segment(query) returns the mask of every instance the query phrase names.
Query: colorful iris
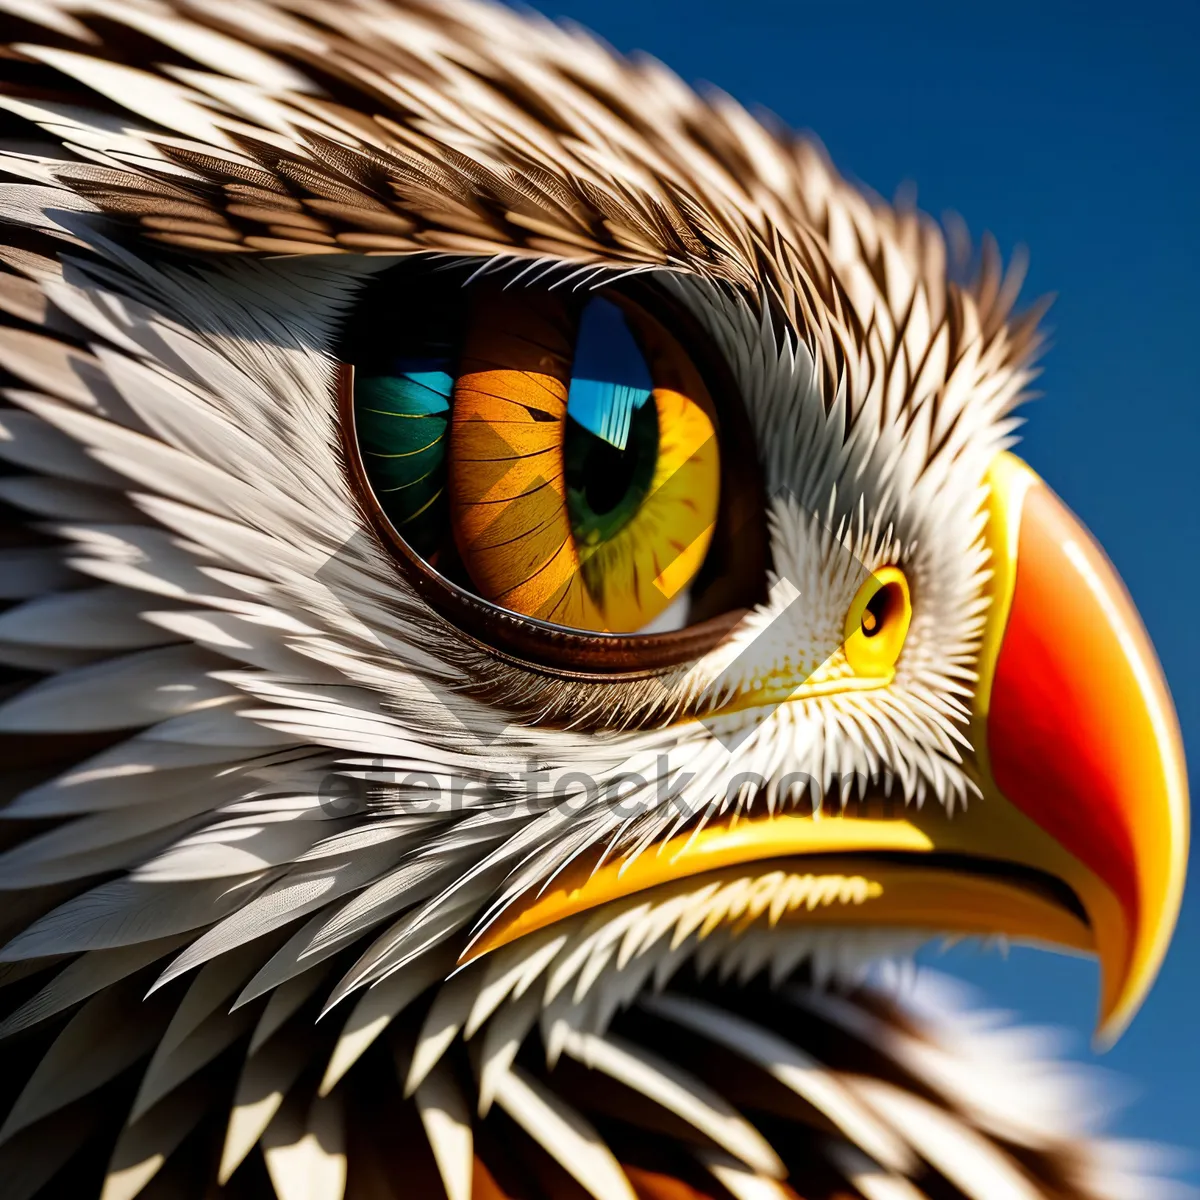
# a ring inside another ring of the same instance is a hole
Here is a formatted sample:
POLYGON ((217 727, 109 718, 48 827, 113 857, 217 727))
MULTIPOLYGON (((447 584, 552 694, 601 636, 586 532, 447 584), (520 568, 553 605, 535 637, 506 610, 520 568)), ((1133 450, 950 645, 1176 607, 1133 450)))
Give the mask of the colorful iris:
POLYGON ((485 288, 458 295, 458 311, 421 313, 395 340, 401 352, 389 361, 358 364, 354 388, 355 427, 364 470, 383 512, 408 545, 446 577, 464 582, 485 600, 514 612, 578 630, 627 633, 686 625, 689 590, 707 554, 718 514, 721 468, 713 406, 699 374, 673 337, 643 310, 624 298, 596 295, 584 302, 554 293, 485 288))

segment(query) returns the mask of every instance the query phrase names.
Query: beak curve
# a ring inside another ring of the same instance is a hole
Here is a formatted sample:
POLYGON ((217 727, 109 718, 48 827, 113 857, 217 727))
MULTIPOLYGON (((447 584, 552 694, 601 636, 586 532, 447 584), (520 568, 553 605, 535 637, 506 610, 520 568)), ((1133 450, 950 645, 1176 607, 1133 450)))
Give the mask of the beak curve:
POLYGON ((985 793, 979 807, 1008 802, 1050 838, 1048 844, 1034 836, 1013 857, 1052 873, 1073 889, 1086 911, 1102 976, 1098 1040, 1111 1044, 1127 1026, 1153 983, 1170 941, 1182 898, 1188 850, 1188 787, 1180 728, 1163 674, 1148 635, 1117 572, 1083 525, 1027 464, 1004 452, 991 467, 989 536, 993 555, 992 604, 981 655, 972 731, 985 793))
POLYGON ((1182 898, 1188 846, 1188 793, 1181 735, 1172 702, 1150 640, 1114 568, 1078 520, 1031 469, 1011 454, 1001 453, 989 468, 987 535, 992 553, 991 601, 980 651, 970 731, 980 796, 958 815, 935 803, 896 812, 793 813, 720 819, 625 860, 578 860, 550 884, 508 903, 479 929, 459 961, 463 965, 526 935, 595 909, 650 902, 686 892, 694 913, 708 902, 702 885, 731 885, 741 898, 713 918, 800 920, 806 925, 884 926, 965 935, 995 934, 1099 956, 1102 978, 1098 1041, 1113 1042, 1129 1022, 1152 984, 1170 940, 1182 898))

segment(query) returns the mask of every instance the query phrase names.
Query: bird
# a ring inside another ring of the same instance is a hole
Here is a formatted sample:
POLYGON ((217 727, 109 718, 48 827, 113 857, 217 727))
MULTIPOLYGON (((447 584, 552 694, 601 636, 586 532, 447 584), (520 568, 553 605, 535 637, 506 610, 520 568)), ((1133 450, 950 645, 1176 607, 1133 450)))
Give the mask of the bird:
POLYGON ((1160 1157, 1103 1135, 1103 1088, 1059 1059, 1055 1047, 913 957, 929 943, 1030 944, 1100 960, 1098 1039, 1112 1042, 1134 1017, 1168 948, 1186 873, 1189 801, 1179 725, 1154 648, 1115 570, 1077 517, 1013 450, 1042 347, 1043 306, 1021 307, 1022 262, 842 177, 817 142, 567 25, 474 0, 2 0, 0 530, 0 893, 0 1176, 5 1196, 476 1200, 1089 1200, 1169 1194, 1160 1157))

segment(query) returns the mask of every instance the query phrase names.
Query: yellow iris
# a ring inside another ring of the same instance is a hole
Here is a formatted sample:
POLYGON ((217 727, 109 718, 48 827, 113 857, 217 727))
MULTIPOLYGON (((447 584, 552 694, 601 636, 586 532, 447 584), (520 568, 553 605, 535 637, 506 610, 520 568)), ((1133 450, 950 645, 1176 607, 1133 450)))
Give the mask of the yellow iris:
POLYGON ((475 303, 467 329, 451 408, 448 489, 454 543, 465 568, 482 597, 513 611, 564 626, 598 632, 629 633, 644 628, 686 592, 707 554, 719 508, 720 458, 712 404, 698 372, 672 337, 643 311, 623 301, 624 316, 638 338, 653 384, 647 400, 629 417, 627 443, 615 450, 570 419, 568 406, 577 318, 556 294, 534 294, 517 301, 512 293, 483 292, 475 303))

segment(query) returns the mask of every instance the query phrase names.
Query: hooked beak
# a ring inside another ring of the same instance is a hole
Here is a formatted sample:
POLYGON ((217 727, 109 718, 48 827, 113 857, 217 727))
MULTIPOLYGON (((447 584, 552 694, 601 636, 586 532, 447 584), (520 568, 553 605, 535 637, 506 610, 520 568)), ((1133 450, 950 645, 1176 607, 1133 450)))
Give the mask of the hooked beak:
POLYGON ((1114 567, 1081 523, 1033 471, 1013 455, 1001 454, 990 471, 993 610, 981 656, 974 725, 985 802, 1009 803, 1037 826, 1052 843, 1031 853, 1077 894, 1087 914, 1102 974, 1098 1037, 1110 1043, 1126 1028, 1153 983, 1171 938, 1182 899, 1189 839, 1188 785, 1180 728, 1163 674, 1146 631, 1114 567))
POLYGON ((990 609, 981 649, 971 727, 979 798, 953 818, 935 803, 896 816, 796 814, 729 819, 678 836, 632 860, 581 864, 545 890, 511 904, 475 938, 464 961, 586 910, 678 892, 703 880, 745 881, 745 902, 730 917, 921 929, 999 935, 1098 955, 1102 976, 1098 1039, 1114 1041, 1133 1017, 1158 972, 1178 915, 1186 870, 1189 813, 1186 771, 1178 721, 1152 644, 1113 566, 1075 516, 1021 460, 1002 452, 989 470, 990 609))

